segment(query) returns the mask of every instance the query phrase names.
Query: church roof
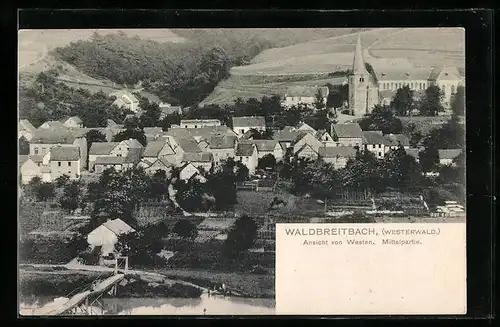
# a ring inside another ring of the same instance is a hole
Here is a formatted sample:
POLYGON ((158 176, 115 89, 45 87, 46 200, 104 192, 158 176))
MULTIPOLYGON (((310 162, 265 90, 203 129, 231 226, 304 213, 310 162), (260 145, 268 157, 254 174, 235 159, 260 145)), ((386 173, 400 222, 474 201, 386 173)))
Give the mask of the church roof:
POLYGON ((428 80, 431 72, 430 68, 413 68, 409 69, 393 68, 388 69, 375 71, 378 81, 385 81, 398 80, 407 81, 424 80, 428 80))
POLYGON ((353 67, 353 74, 365 74, 367 73, 364 60, 363 58, 360 34, 358 34, 357 44, 356 45, 354 58, 353 67))

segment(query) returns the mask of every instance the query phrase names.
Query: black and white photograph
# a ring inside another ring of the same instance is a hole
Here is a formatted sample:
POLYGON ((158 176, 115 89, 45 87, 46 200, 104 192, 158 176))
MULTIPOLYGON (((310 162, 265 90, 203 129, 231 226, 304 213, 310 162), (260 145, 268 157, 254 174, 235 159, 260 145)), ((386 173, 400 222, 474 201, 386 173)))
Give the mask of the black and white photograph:
POLYGON ((466 223, 465 140, 465 30, 461 28, 397 28, 237 28, 101 29, 22 29, 18 31, 18 142, 19 314, 25 316, 152 315, 275 315, 276 224, 283 223, 462 223, 466 223))

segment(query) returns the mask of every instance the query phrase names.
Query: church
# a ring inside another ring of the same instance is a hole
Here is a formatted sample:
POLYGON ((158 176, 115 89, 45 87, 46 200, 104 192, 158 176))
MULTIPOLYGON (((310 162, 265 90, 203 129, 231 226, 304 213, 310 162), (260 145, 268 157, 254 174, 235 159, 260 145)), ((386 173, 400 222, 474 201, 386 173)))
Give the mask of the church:
POLYGON ((437 85, 443 93, 443 107, 449 108, 452 96, 455 94, 458 86, 464 85, 464 80, 456 67, 446 66, 424 68, 414 67, 411 64, 407 65, 397 65, 394 67, 378 65, 377 61, 383 61, 383 59, 377 59, 371 64, 373 72, 368 72, 363 56, 363 51, 359 33, 355 51, 352 71, 348 78, 349 90, 349 111, 356 116, 361 116, 371 112, 374 106, 378 104, 388 105, 398 89, 408 85, 417 95, 422 94, 430 85, 437 85))

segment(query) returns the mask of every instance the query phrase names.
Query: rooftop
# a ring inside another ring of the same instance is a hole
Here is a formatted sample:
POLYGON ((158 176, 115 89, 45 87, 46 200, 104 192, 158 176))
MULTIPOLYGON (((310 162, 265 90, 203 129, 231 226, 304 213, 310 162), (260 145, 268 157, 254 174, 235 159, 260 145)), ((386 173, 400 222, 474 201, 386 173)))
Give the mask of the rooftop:
POLYGON ((93 142, 91 145, 89 152, 89 155, 105 155, 110 154, 113 149, 120 143, 118 142, 93 142))
POLYGON ((213 135, 208 141, 208 143, 211 149, 234 149, 237 142, 237 137, 235 136, 229 136, 213 135))
POLYGON ((362 135, 362 130, 359 125, 360 124, 354 123, 346 123, 342 124, 336 124, 332 125, 335 133, 339 138, 360 138, 364 135, 362 135))
POLYGON ((233 128, 242 127, 255 127, 253 126, 260 127, 264 127, 266 126, 265 117, 261 116, 244 116, 242 117, 233 117, 232 120, 233 124, 233 128))
POLYGON ((56 147, 52 147, 50 150, 50 160, 53 161, 76 161, 80 160, 80 150, 78 147, 68 146, 60 146, 56 147))
POLYGON ((235 155, 238 156, 251 156, 254 152, 255 147, 253 144, 249 143, 239 143, 236 149, 236 151, 235 155))
POLYGON ((462 150, 460 149, 439 149, 438 151, 440 160, 441 159, 453 159, 457 157, 461 154, 462 150))
POLYGON ((124 163, 124 157, 112 156, 104 156, 100 157, 97 157, 95 163, 95 165, 120 165, 124 163))
POLYGON ((51 129, 40 129, 36 130, 30 142, 30 143, 34 144, 38 143, 43 144, 73 144, 74 141, 79 138, 84 137, 86 130, 84 129, 71 129, 62 127, 64 128, 55 130, 51 129))
POLYGON ((129 225, 122 220, 118 218, 116 219, 107 221, 102 224, 104 226, 110 230, 117 235, 125 234, 128 233, 136 231, 129 225))
POLYGON ((319 156, 327 158, 342 157, 355 157, 356 153, 356 149, 353 147, 346 147, 340 146, 338 147, 320 147, 318 152, 319 156))
POLYGON ((382 131, 363 131, 362 134, 363 140, 363 144, 367 144, 374 145, 379 144, 390 145, 390 142, 383 136, 382 131))
POLYGON ((160 152, 164 147, 167 143, 167 139, 166 138, 162 138, 160 139, 148 142, 144 151, 143 154, 144 157, 157 157, 160 152))
POLYGON ((400 144, 403 146, 408 146, 410 145, 408 137, 402 134, 386 134, 384 137, 388 140, 388 144, 385 145, 393 146, 397 146, 400 144))
POLYGON ((187 162, 211 162, 212 160, 212 154, 207 152, 200 152, 198 153, 185 153, 184 152, 182 161, 187 162))

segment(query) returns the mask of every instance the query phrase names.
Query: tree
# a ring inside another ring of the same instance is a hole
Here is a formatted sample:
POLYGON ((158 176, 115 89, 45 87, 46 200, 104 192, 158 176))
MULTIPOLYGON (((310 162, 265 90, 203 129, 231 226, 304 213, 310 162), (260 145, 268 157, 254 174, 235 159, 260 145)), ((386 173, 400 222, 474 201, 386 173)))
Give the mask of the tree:
POLYGON ((139 119, 141 127, 154 127, 159 125, 160 123, 161 110, 158 104, 151 102, 147 99, 141 98, 139 105, 144 112, 139 119))
POLYGON ((418 188, 422 185, 422 168, 419 163, 416 162, 415 158, 407 154, 404 148, 400 145, 396 150, 391 150, 384 159, 385 170, 387 175, 389 186, 399 189, 418 188))
POLYGON ((320 88, 319 90, 318 88, 316 95, 315 94, 314 106, 317 110, 321 110, 325 108, 325 103, 323 99, 323 95, 320 88))
POLYGON ((458 86, 456 92, 453 97, 451 102, 451 106, 452 112, 456 115, 462 116, 465 115, 465 87, 461 86, 458 86))
POLYGON ((442 104, 442 101, 444 94, 437 85, 430 85, 425 91, 424 95, 420 101, 420 114, 423 116, 437 116, 439 112, 445 111, 442 104))
POLYGON ((391 107, 397 115, 401 116, 405 116, 409 114, 414 108, 413 92, 407 84, 403 88, 399 88, 396 93, 391 103, 391 107))
POLYGON ((387 185, 386 175, 383 170, 381 163, 372 152, 365 150, 360 151, 358 150, 354 159, 348 160, 345 168, 342 172, 342 186, 357 189, 364 189, 376 193, 384 191, 387 185))
POLYGON ((134 139, 135 139, 145 147, 147 144, 147 139, 145 134, 143 130, 141 129, 127 129, 115 135, 113 139, 114 142, 120 142, 125 140, 134 139))
POLYGON ((173 231, 176 234, 184 238, 194 239, 197 237, 198 233, 197 227, 190 221, 186 219, 180 219, 182 220, 178 220, 174 226, 173 231))
POLYGON ((423 137, 421 133, 422 132, 416 131, 418 132, 412 132, 410 135, 410 140, 409 140, 411 148, 412 147, 416 147, 421 141, 423 137))
POLYGON ((71 181, 70 183, 65 185, 63 190, 63 194, 59 200, 61 208, 67 210, 71 213, 75 211, 78 207, 79 208, 83 200, 83 196, 80 183, 79 181, 71 181))
POLYGON ((386 134, 398 134, 402 132, 403 127, 401 121, 395 117, 393 111, 389 106, 375 105, 375 106, 370 114, 365 115, 365 117, 360 120, 359 124, 362 130, 379 130, 386 134))
POLYGON ((238 254, 252 247, 254 243, 257 236, 257 224, 253 219, 245 215, 236 220, 234 225, 229 232, 226 240, 224 245, 226 253, 232 258, 236 258, 238 254))
POLYGON ((344 85, 336 85, 326 84, 329 88, 329 92, 327 100, 326 108, 339 108, 343 106, 344 102, 348 100, 348 84, 344 85))
POLYGON ((162 200, 165 199, 168 195, 168 187, 169 181, 168 183, 166 172, 163 170, 157 170, 153 175, 151 179, 150 192, 150 196, 158 200, 162 200))
POLYGON ((55 194, 55 188, 53 183, 47 182, 42 182, 36 191, 36 197, 38 201, 46 201, 52 198, 54 198, 55 194))
POLYGON ((268 168, 275 169, 276 165, 276 158, 271 154, 267 154, 258 160, 258 164, 257 168, 259 169, 263 169, 268 168))
POLYGON ((68 183, 70 179, 68 175, 64 174, 55 179, 55 183, 56 187, 64 187, 68 183))
POLYGON ((19 149, 19 155, 29 155, 30 151, 29 147, 29 143, 24 136, 21 136, 18 141, 19 149))
POLYGON ((85 136, 87 144, 87 149, 90 149, 92 143, 97 142, 106 142, 106 136, 98 130, 92 129, 86 133, 85 136))

